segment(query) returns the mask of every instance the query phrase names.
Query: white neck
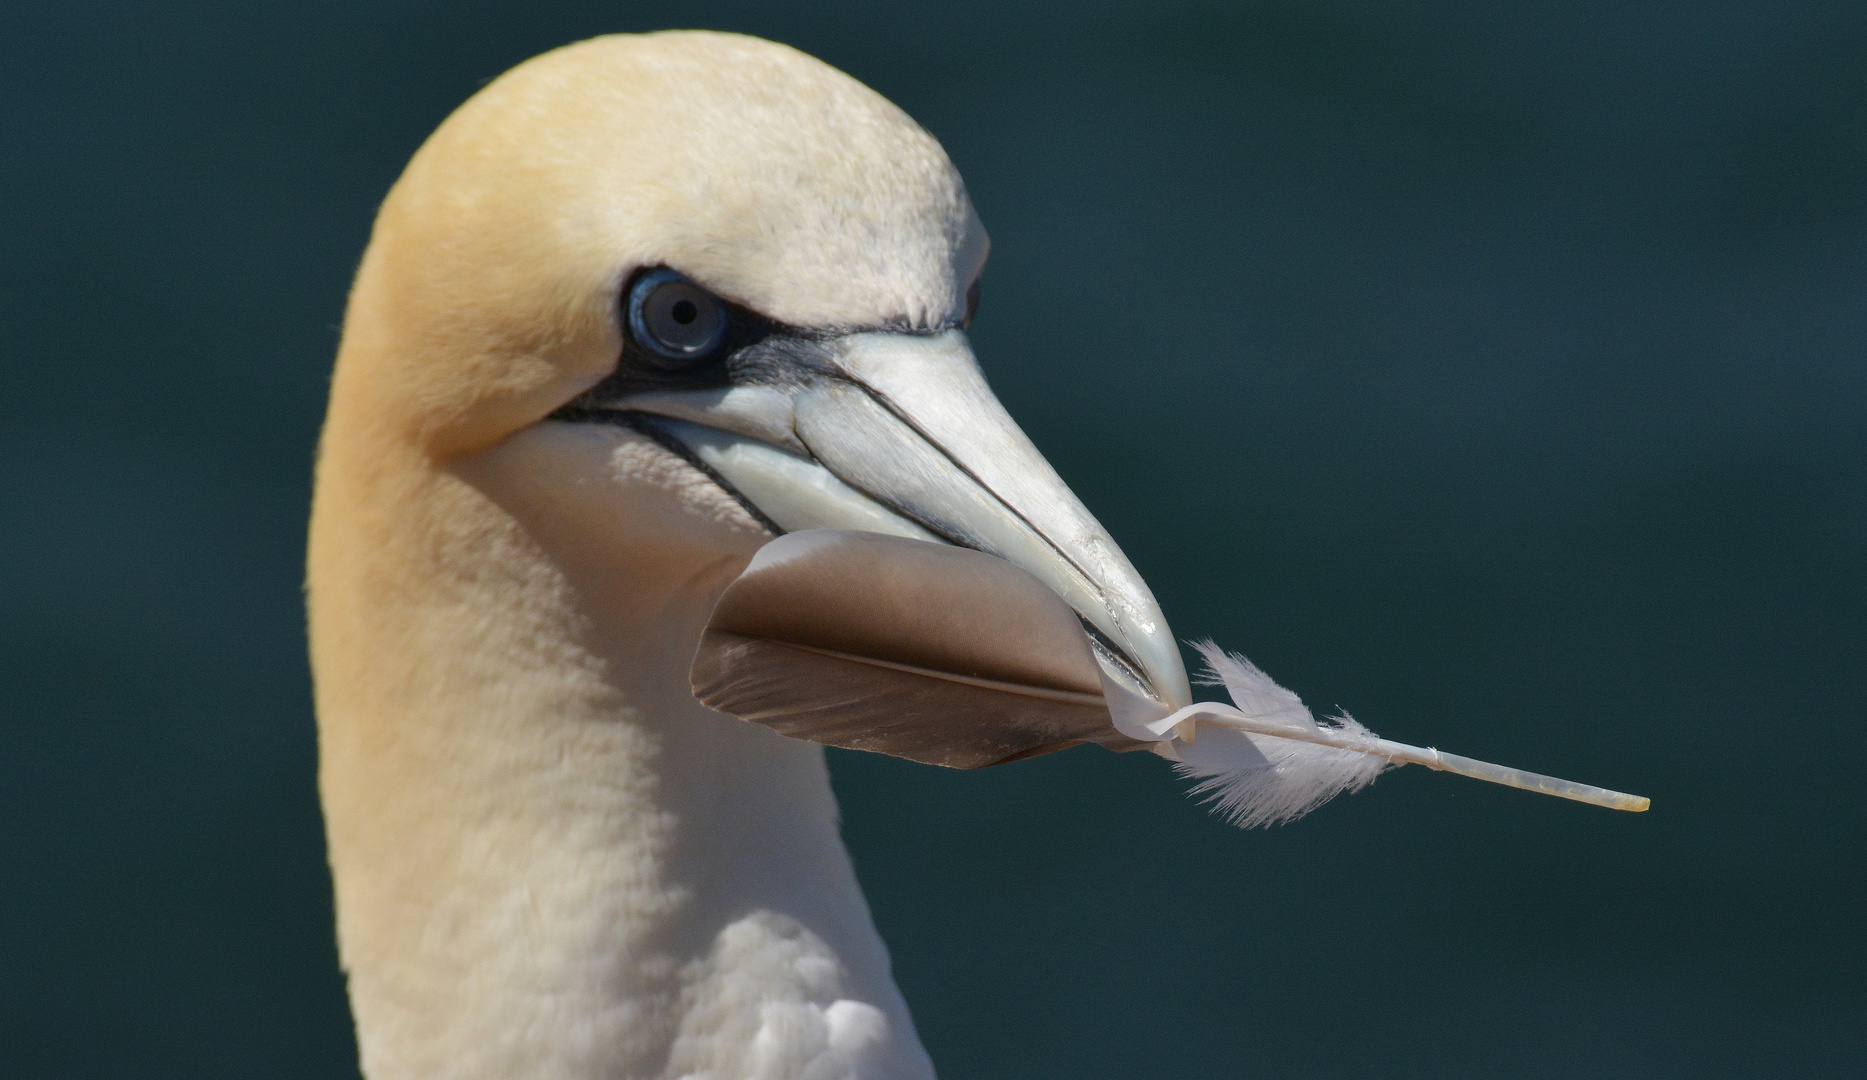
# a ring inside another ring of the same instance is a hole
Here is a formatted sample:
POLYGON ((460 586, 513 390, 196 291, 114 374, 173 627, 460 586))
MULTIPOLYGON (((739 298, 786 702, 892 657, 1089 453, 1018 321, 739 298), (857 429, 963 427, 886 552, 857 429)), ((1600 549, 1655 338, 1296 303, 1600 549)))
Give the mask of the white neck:
POLYGON ((654 454, 630 435, 544 424, 458 468, 388 481, 394 471, 356 462, 354 483, 328 443, 314 525, 311 585, 325 799, 342 950, 369 1080, 440 1077, 594 1080, 604 1078, 932 1077, 840 839, 822 751, 700 707, 687 687, 686 667, 712 602, 754 543, 743 530, 706 547, 669 547, 666 528, 689 528, 696 486, 657 478, 645 494, 636 475, 654 454), (615 493, 593 500, 572 490, 599 480, 615 493))

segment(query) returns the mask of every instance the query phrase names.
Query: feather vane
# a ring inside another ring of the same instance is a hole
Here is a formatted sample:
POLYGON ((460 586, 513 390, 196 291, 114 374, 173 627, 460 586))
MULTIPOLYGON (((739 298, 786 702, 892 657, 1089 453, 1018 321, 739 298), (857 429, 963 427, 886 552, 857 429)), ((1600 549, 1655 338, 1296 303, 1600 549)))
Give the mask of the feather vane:
MULTIPOLYGON (((1208 796, 1207 801, 1235 825, 1243 828, 1266 827, 1300 818, 1339 794, 1361 790, 1395 763, 1378 754, 1208 725, 1193 741, 1174 744, 1180 759, 1175 770, 1197 781, 1190 794, 1208 796)), ((1250 718, 1351 743, 1377 744, 1379 738, 1344 712, 1320 724, 1296 694, 1278 684, 1242 654, 1225 652, 1209 640, 1193 643, 1208 665, 1201 684, 1224 686, 1238 710, 1250 718)))

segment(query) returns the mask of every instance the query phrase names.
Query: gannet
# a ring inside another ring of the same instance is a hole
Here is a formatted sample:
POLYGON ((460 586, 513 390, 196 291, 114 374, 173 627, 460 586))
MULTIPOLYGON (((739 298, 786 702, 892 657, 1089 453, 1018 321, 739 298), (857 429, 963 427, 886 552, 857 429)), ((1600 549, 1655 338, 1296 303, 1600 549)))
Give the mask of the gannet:
POLYGON ((1164 715, 1191 702, 1175 639, 1143 580, 991 394, 965 336, 989 242, 958 175, 937 142, 897 108, 850 77, 787 47, 738 35, 679 32, 593 39, 533 59, 482 88, 422 145, 382 206, 350 297, 317 464, 307 583, 324 804, 342 958, 368 1078, 919 1078, 933 1075, 843 847, 820 741, 969 766, 1102 738, 1079 721, 1121 699, 1164 715), (700 684, 758 714, 760 684, 695 666, 704 635, 716 660, 789 618, 826 637, 783 653, 835 723, 813 729, 796 710, 755 723, 700 704, 700 684), (950 687, 1023 696, 1039 719, 1028 731, 985 706, 887 731, 865 705, 960 654, 950 687), (860 660, 865 634, 888 636, 914 663, 860 660), (823 605, 783 574, 803 565, 830 582, 823 605), (875 603, 926 600, 925 620, 874 615, 875 603), (1055 659, 1052 682, 1031 690, 1018 680, 1055 659), (1057 611, 1080 630, 1080 652, 1057 634, 1057 611), (943 581, 964 581, 952 612, 941 607, 943 581))

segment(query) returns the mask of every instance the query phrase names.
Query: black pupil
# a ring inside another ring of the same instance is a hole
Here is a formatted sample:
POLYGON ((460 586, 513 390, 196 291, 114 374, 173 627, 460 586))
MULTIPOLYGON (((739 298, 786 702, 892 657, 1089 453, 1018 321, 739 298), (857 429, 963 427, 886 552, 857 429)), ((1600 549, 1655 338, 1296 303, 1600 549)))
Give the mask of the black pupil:
POLYGON ((691 324, 698 317, 698 310, 695 304, 690 300, 683 299, 676 302, 672 307, 670 313, 675 321, 683 325, 691 324))

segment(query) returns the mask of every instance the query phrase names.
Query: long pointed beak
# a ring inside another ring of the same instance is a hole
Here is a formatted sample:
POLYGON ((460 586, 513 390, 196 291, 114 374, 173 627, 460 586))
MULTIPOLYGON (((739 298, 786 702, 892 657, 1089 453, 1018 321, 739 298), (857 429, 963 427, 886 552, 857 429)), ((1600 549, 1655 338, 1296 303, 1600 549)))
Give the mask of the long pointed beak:
POLYGON ((953 330, 931 336, 881 332, 856 333, 829 344, 830 367, 720 390, 648 392, 602 403, 604 409, 632 413, 639 426, 711 473, 753 511, 780 530, 853 529, 958 545, 1006 559, 1040 581, 1081 618, 1111 697, 1112 713, 1165 715, 1191 703, 1190 687, 1175 640, 1151 591, 1111 538, 1055 472, 990 391, 963 332, 953 330))

